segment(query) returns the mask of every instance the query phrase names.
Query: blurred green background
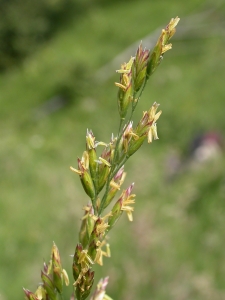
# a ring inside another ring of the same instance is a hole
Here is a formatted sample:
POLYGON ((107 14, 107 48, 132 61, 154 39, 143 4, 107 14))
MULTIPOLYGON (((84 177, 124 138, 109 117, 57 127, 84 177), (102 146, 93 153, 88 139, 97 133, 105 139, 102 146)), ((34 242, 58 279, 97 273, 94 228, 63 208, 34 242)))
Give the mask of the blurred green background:
MULTIPOLYGON (((118 64, 114 65, 114 58, 135 43, 140 41, 154 43, 156 39, 156 31, 164 27, 172 17, 180 16, 181 20, 173 40, 173 49, 166 54, 160 67, 150 80, 135 114, 135 123, 140 119, 143 110, 148 110, 154 101, 158 102, 163 112, 158 123, 159 140, 150 145, 145 144, 127 165, 128 175, 124 184, 124 188, 134 181, 137 198, 133 223, 129 223, 125 214, 110 235, 112 258, 104 260, 104 268, 96 267, 97 277, 110 276, 108 294, 114 299, 132 300, 137 299, 177 300, 194 299, 225 299, 225 187, 224 156, 222 143, 225 130, 224 104, 225 90, 224 78, 225 62, 225 3, 219 0, 157 1, 141 0, 137 1, 45 0, 4 1, 0 0, 0 11, 0 170, 0 300, 24 299, 22 287, 35 291, 40 279, 40 272, 44 260, 48 261, 53 240, 59 248, 64 266, 67 270, 72 281, 70 256, 75 249, 82 210, 87 201, 77 176, 68 170, 70 165, 76 166, 77 157, 82 155, 85 145, 86 128, 92 129, 97 140, 108 142, 112 132, 116 133, 118 125, 115 81, 119 79, 114 71, 136 51, 135 47, 118 58, 118 64), (198 138, 204 141, 205 134, 216 136, 216 142, 207 156, 198 138)), ((65 292, 68 298, 72 290, 67 289, 65 292)))

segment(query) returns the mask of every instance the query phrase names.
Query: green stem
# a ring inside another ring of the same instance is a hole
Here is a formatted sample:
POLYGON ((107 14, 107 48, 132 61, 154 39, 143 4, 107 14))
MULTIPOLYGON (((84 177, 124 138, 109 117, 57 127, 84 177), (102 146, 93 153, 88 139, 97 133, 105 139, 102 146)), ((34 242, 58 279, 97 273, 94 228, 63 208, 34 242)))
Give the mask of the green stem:
MULTIPOLYGON (((124 119, 120 119, 120 123, 119 127, 117 140, 116 143, 114 156, 113 160, 111 164, 111 168, 106 184, 105 192, 102 198, 100 206, 98 211, 98 215, 100 215, 103 209, 107 196, 109 190, 110 182, 119 170, 126 162, 129 158, 128 156, 123 157, 121 161, 117 162, 119 152, 118 147, 124 132, 129 124, 133 116, 134 111, 142 95, 144 89, 148 80, 149 79, 145 78, 145 81, 140 91, 136 101, 134 102, 133 102, 130 116, 125 126, 122 130, 122 126, 125 120, 124 119)), ((133 98, 134 100, 136 95, 134 91, 133 98)))
MULTIPOLYGON (((124 128, 122 128, 122 126, 125 120, 123 119, 120 120, 119 130, 118 131, 118 135, 115 148, 115 151, 112 163, 110 164, 112 165, 111 168, 106 184, 105 192, 102 198, 100 206, 98 211, 98 215, 100 215, 104 207, 105 202, 109 191, 110 182, 119 170, 124 164, 127 160, 128 159, 126 156, 119 162, 117 162, 118 157, 117 157, 119 152, 118 147, 121 140, 124 132, 129 124, 132 118, 135 108, 137 104, 134 106, 132 106, 132 108, 130 116, 124 128)), ((133 100, 135 97, 135 93, 133 96, 133 100)))
POLYGON ((118 131, 118 135, 115 147, 115 151, 112 163, 110 164, 112 165, 109 176, 110 176, 110 175, 113 171, 115 164, 118 154, 118 147, 123 134, 124 130, 122 130, 122 127, 125 120, 124 119, 120 119, 120 122, 118 131))
POLYGON ((116 158, 118 154, 118 146, 123 134, 122 126, 125 120, 121 118, 120 121, 118 132, 118 137, 116 142, 115 151, 112 163, 111 164, 111 169, 107 179, 106 185, 105 192, 102 198, 100 206, 98 212, 98 216, 100 216, 104 206, 109 189, 109 187, 111 179, 111 174, 114 173, 115 165, 116 158))
MULTIPOLYGON (((95 216, 97 213, 97 206, 96 208, 97 196, 95 192, 95 197, 92 199, 91 200, 94 211, 95 216)), ((95 191, 96 193, 96 188, 95 191)))
MULTIPOLYGON (((119 170, 125 163, 125 162, 130 158, 126 156, 122 158, 122 161, 118 162, 117 161, 119 152, 118 147, 124 132, 129 124, 133 116, 134 111, 142 95, 144 89, 148 80, 146 76, 143 86, 140 91, 136 101, 133 102, 130 116, 125 126, 122 130, 122 126, 125 120, 124 119, 120 119, 120 123, 119 127, 117 140, 116 143, 114 156, 113 160, 111 164, 111 168, 106 184, 105 192, 102 198, 100 206, 98 211, 98 215, 100 215, 103 209, 109 190, 110 182, 119 170)), ((136 94, 134 91, 133 98, 134 100, 136 95, 136 94)))

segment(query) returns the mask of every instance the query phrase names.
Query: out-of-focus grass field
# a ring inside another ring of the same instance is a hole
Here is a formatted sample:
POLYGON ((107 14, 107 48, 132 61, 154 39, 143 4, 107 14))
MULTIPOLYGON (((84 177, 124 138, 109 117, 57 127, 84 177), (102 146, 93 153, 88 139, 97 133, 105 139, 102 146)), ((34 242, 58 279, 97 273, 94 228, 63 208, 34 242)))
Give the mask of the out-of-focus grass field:
MULTIPOLYGON (((143 38, 158 28, 163 28, 172 17, 180 16, 180 28, 187 28, 182 35, 177 32, 178 37, 173 39, 173 49, 166 54, 160 67, 150 80, 135 115, 135 123, 140 118, 143 110, 148 110, 154 101, 160 103, 163 113, 158 123, 159 140, 150 145, 145 144, 127 165, 128 174, 124 188, 134 181, 137 198, 133 223, 129 223, 125 214, 110 235, 112 258, 104 260, 104 268, 96 267, 97 277, 110 275, 108 294, 114 299, 134 300, 139 299, 174 300, 199 299, 209 300, 225 299, 225 178, 223 155, 196 168, 189 167, 172 181, 166 180, 166 161, 172 150, 186 155, 190 142, 198 132, 215 130, 225 135, 224 99, 225 95, 224 73, 225 67, 225 9, 223 2, 198 0, 184 1, 118 1, 110 5, 95 5, 81 15, 79 20, 74 20, 65 26, 21 66, 11 70, 0 77, 0 273, 0 300, 23 299, 22 286, 34 291, 40 279, 40 272, 44 260, 48 260, 53 240, 58 245, 63 263, 72 281, 71 258, 76 244, 82 210, 88 199, 83 192, 78 177, 69 170, 70 165, 76 166, 77 157, 81 155, 85 147, 86 128, 93 129, 96 139, 108 142, 112 132, 117 133, 118 119, 114 69, 107 70, 112 76, 106 81, 98 82, 95 77, 97 70, 134 42, 143 38), (71 101, 57 112, 43 116, 45 109, 42 104, 62 91, 70 96, 71 101)), ((70 290, 65 292, 69 299, 70 290)))

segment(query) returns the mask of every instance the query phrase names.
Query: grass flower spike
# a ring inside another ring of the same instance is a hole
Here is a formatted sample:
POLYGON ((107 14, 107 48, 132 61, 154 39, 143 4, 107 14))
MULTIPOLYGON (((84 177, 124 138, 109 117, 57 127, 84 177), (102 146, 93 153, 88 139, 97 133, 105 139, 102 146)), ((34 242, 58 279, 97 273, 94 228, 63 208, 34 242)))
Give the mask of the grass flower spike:
MULTIPOLYGON (((118 105, 118 131, 106 142, 97 142, 92 130, 87 129, 85 140, 86 145, 81 158, 77 159, 78 164, 77 168, 69 167, 72 171, 78 175, 87 198, 79 232, 79 241, 72 256, 73 295, 70 299, 83 300, 89 298, 95 277, 94 265, 103 265, 103 257, 107 258, 111 257, 110 247, 107 239, 109 234, 125 211, 129 221, 133 221, 134 206, 136 195, 132 193, 134 186, 134 182, 123 189, 126 174, 125 169, 127 161, 139 150, 146 139, 150 143, 158 139, 157 128, 157 122, 162 112, 158 110, 159 104, 153 103, 149 110, 144 111, 142 116, 135 126, 133 116, 148 80, 160 63, 164 54, 173 46, 168 42, 175 33, 175 28, 179 21, 179 17, 173 18, 162 32, 155 46, 151 51, 145 48, 140 44, 135 55, 127 63, 123 63, 117 72, 120 76, 119 81, 115 84, 118 89, 117 99, 118 105), (101 152, 99 146, 104 146, 101 152)), ((62 267, 58 248, 53 244, 50 263, 45 265, 41 274, 42 282, 34 294, 25 288, 24 291, 27 300, 63 300, 63 287, 69 285, 69 279, 66 271, 62 267)), ((108 277, 100 280, 90 300, 112 300, 105 292, 108 282, 108 277)))
POLYGON ((126 115, 130 104, 133 99, 132 96, 133 92, 132 79, 132 71, 134 59, 135 58, 131 57, 130 61, 121 65, 121 69, 116 71, 121 74, 120 77, 120 82, 115 84, 118 88, 119 86, 118 97, 118 105, 119 113, 121 118, 125 118, 126 115))
POLYGON ((176 32, 176 27, 180 19, 177 16, 176 18, 172 18, 168 25, 167 25, 165 29, 162 29, 161 35, 160 36, 153 50, 150 54, 150 57, 147 68, 147 79, 149 78, 156 69, 162 60, 164 53, 171 49, 172 48, 172 44, 168 44, 168 42, 176 32))

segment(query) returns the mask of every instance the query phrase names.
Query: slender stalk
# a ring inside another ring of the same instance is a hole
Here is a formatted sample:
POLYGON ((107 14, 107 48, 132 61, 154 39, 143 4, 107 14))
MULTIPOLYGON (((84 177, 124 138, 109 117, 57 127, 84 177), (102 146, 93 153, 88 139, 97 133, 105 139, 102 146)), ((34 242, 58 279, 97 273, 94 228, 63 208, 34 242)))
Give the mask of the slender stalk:
MULTIPOLYGON (((112 163, 111 164, 111 169, 106 183, 105 192, 102 198, 100 206, 98 210, 98 215, 100 216, 105 204, 106 199, 108 194, 110 183, 110 182, 119 170, 124 164, 127 160, 129 158, 124 159, 120 162, 117 162, 117 157, 119 153, 119 152, 118 148, 123 135, 127 127, 132 119, 134 111, 136 106, 134 108, 132 104, 131 114, 124 128, 122 129, 123 124, 125 121, 125 119, 121 118, 120 121, 118 133, 118 135, 115 147, 115 151, 112 163)), ((133 95, 133 99, 135 99, 135 92, 133 95)))
POLYGON ((111 174, 114 173, 113 170, 115 166, 115 161, 117 157, 118 153, 118 148, 120 141, 122 137, 123 132, 122 127, 125 120, 122 118, 121 117, 118 132, 118 136, 116 141, 114 157, 113 156, 113 161, 111 163, 111 169, 109 174, 107 180, 105 188, 105 192, 102 198, 100 206, 98 210, 98 216, 100 216, 105 204, 106 198, 108 194, 110 183, 110 182, 112 178, 111 174))

